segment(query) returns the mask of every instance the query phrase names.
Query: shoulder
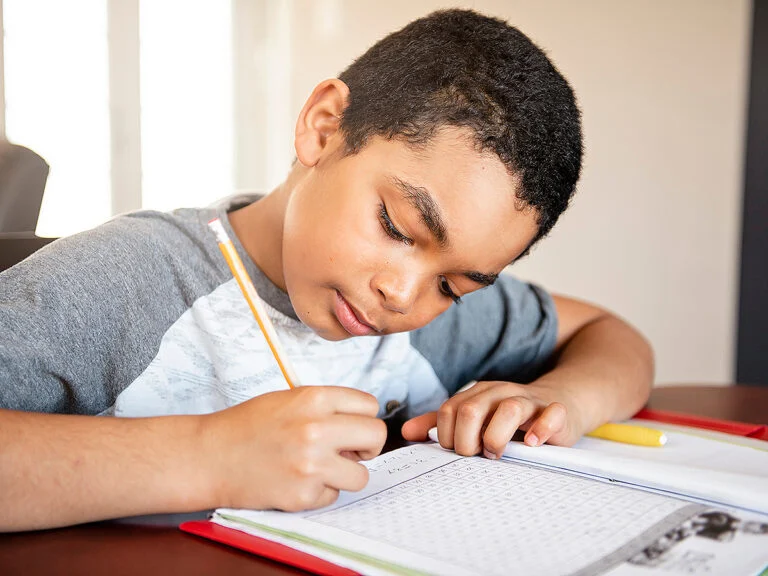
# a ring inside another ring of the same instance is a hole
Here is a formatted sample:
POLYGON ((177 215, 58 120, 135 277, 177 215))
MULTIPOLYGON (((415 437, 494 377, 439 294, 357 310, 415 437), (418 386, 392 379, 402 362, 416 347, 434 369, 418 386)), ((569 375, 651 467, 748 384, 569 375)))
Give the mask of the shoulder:
POLYGON ((450 393, 472 379, 484 379, 501 374, 516 381, 528 381, 554 350, 557 333, 557 312, 551 295, 542 288, 503 274, 494 285, 463 297, 461 304, 453 305, 425 327, 411 333, 411 343, 431 364, 450 393))
POLYGON ((509 275, 505 274, 500 276, 495 284, 465 296, 460 304, 452 306, 427 326, 413 333, 415 337, 427 335, 435 331, 452 330, 460 325, 464 329, 470 329, 485 332, 490 330, 514 327, 516 331, 530 330, 544 322, 556 322, 556 311, 554 301, 550 293, 539 286, 518 279, 509 275))
POLYGON ((218 264, 216 242, 205 236, 205 210, 183 210, 170 213, 139 211, 116 217, 93 229, 54 241, 23 261, 2 274, 6 295, 15 288, 22 293, 35 294, 37 298, 74 299, 106 293, 125 299, 140 287, 150 283, 165 285, 176 283, 179 276, 186 279, 200 275, 208 291, 225 278, 218 264))

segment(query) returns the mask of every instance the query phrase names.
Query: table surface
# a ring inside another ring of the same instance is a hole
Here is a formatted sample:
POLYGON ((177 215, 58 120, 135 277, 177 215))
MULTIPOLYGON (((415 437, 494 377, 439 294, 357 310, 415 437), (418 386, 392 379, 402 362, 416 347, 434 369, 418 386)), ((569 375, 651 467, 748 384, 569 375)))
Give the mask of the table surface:
MULTIPOLYGON (((188 515, 168 515, 94 523, 67 528, 37 532, 0 535, 0 574, 49 575, 80 574, 109 574, 113 576, 145 574, 180 574, 194 576, 206 574, 249 575, 275 575, 304 574, 304 572, 181 532, 176 528, 182 520, 205 518, 205 513, 188 515)), ((739 386, 721 387, 697 386, 674 386, 654 389, 648 404, 650 408, 677 411, 706 416, 768 425, 768 388, 739 386)))

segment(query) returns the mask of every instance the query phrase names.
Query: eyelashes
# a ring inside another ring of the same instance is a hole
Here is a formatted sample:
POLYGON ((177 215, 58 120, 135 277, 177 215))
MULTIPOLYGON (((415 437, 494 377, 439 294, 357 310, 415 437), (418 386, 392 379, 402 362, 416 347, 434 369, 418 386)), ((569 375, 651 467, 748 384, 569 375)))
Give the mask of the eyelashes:
POLYGON ((447 280, 444 276, 440 276, 440 290, 442 294, 452 299, 455 304, 461 304, 461 298, 454 293, 451 288, 447 280))
POLYGON ((382 201, 379 206, 379 220, 385 232, 393 239, 412 247, 414 240, 406 236, 399 231, 392 222, 386 209, 386 207, 382 201))
MULTIPOLYGON (((391 238, 408 246, 414 246, 414 240, 403 234, 393 223, 383 202, 380 202, 378 212, 378 218, 385 233, 391 238)), ((455 294, 451 288, 449 283, 445 276, 439 276, 439 291, 445 296, 452 299, 454 303, 461 304, 461 298, 455 294)))

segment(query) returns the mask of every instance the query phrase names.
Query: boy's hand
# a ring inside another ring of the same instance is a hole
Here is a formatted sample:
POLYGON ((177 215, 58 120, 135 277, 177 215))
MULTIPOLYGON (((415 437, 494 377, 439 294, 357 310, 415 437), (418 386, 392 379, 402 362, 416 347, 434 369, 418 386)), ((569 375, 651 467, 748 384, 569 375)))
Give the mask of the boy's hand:
POLYGON ((403 425, 402 433, 405 440, 416 441, 426 439, 428 430, 436 424, 440 443, 444 448, 455 450, 458 454, 468 456, 482 453, 491 459, 500 457, 506 445, 518 429, 527 431, 524 440, 527 445, 536 446, 546 443, 569 446, 576 442, 588 430, 583 430, 573 405, 568 404, 551 389, 535 383, 524 385, 507 382, 487 381, 479 383, 447 400, 437 412, 428 413, 410 420, 403 425))
POLYGON ((386 424, 375 417, 379 409, 377 401, 372 395, 353 389, 338 387, 303 387, 298 389, 265 394, 223 411, 204 416, 202 433, 205 453, 212 456, 210 469, 214 471, 211 488, 216 500, 215 506, 250 508, 275 508, 291 511, 322 507, 335 501, 340 490, 358 491, 368 483, 368 471, 362 464, 347 457, 350 452, 357 452, 361 459, 371 459, 380 453, 386 439, 386 424))

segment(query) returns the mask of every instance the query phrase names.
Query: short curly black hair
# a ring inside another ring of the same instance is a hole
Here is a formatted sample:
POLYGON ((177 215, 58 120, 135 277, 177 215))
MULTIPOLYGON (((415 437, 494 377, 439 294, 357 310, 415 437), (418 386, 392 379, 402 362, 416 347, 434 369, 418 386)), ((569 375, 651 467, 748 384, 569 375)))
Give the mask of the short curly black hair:
POLYGON ((381 39, 338 76, 350 88, 349 100, 340 121, 348 155, 359 152, 371 137, 401 138, 413 145, 425 145, 440 128, 447 126, 469 128, 480 151, 492 150, 511 172, 521 177, 521 187, 517 194, 519 201, 537 210, 538 232, 528 249, 547 234, 568 205, 580 174, 582 158, 582 139, 580 113, 571 87, 546 56, 528 37, 502 20, 467 10, 452 9, 434 12, 381 39))

